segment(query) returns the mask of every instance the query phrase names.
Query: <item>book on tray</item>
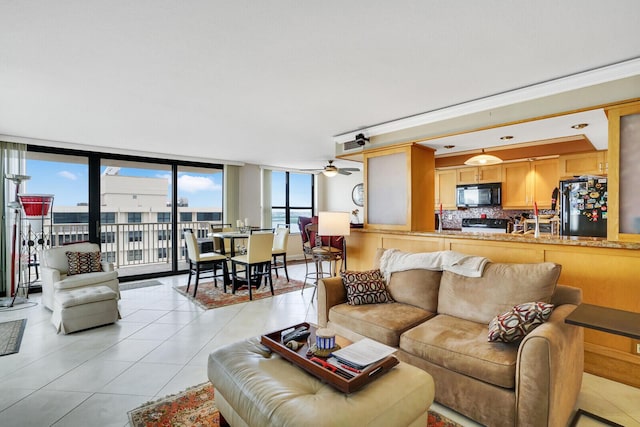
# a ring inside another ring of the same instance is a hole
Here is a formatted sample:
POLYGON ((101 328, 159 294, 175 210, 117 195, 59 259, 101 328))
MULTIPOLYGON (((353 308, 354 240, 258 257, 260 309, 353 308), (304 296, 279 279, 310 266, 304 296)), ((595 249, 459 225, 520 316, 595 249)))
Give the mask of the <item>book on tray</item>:
POLYGON ((363 370, 370 365, 379 361, 395 353, 397 349, 367 338, 363 339, 338 350, 330 354, 339 362, 359 370, 363 370))

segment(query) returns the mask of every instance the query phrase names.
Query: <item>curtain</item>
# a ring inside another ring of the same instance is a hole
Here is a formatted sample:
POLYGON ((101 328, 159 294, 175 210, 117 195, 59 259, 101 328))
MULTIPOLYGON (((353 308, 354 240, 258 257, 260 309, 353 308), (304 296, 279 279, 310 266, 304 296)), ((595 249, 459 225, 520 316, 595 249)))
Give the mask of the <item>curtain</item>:
POLYGON ((12 175, 25 175, 26 171, 26 154, 27 146, 24 144, 4 142, 0 141, 0 175, 3 179, 3 185, 0 191, 0 203, 2 215, 0 225, 0 263, 3 274, 0 274, 0 295, 12 296, 12 284, 16 290, 18 282, 18 272, 11 265, 13 259, 15 268, 17 258, 11 257, 15 250, 19 254, 19 247, 17 243, 19 240, 16 235, 16 242, 15 247, 11 247, 14 240, 14 227, 16 220, 15 209, 8 204, 18 201, 14 198, 17 191, 16 181, 8 178, 12 175), (12 278, 12 271, 14 274, 12 278))

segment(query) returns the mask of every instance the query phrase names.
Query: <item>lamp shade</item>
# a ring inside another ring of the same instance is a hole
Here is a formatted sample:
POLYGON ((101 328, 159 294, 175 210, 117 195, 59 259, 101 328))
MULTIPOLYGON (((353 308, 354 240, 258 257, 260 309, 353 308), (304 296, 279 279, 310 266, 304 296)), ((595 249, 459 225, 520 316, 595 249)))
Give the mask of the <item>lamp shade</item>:
POLYGON ((327 166, 326 168, 322 170, 322 172, 325 176, 329 177, 333 177, 337 175, 338 174, 338 170, 335 167, 331 166, 332 167, 327 166))
POLYGON ((489 165, 502 163, 502 161, 499 157, 483 153, 479 155, 474 156, 465 161, 464 164, 468 165, 477 166, 489 165))
POLYGON ((326 211, 324 212, 319 212, 318 217, 318 234, 321 236, 346 236, 350 235, 350 212, 330 212, 326 211))

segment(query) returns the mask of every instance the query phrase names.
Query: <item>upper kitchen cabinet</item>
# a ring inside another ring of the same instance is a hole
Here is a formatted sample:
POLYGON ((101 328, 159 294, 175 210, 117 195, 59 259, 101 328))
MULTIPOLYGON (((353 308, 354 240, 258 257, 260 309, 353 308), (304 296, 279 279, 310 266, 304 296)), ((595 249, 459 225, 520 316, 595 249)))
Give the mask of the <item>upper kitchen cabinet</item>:
POLYGON ((503 209, 532 209, 535 201, 540 209, 551 209, 551 198, 553 191, 558 185, 559 181, 558 170, 558 159, 546 159, 543 160, 507 163, 502 164, 502 205, 503 209))
POLYGON ((608 160, 611 165, 610 172, 608 176, 608 213, 607 236, 608 240, 618 240, 640 242, 640 193, 638 189, 638 174, 640 162, 640 102, 636 102, 608 109, 609 129, 609 156, 608 160))
POLYGON ((456 169, 457 173, 457 184, 489 183, 502 182, 502 167, 499 165, 492 165, 476 167, 467 167, 456 169))
POLYGON ((559 177, 562 179, 570 178, 575 176, 590 175, 603 175, 608 173, 608 165, 607 150, 603 151, 599 151, 566 155, 561 155, 559 158, 559 177))
POLYGON ((545 160, 539 160, 531 162, 530 171, 530 177, 533 194, 533 201, 537 203, 538 207, 542 209, 551 209, 551 200, 554 189, 559 186, 558 163, 558 159, 547 159, 545 160))
POLYGON ((529 162, 515 162, 513 163, 506 163, 501 165, 503 178, 502 187, 502 205, 503 209, 526 209, 530 208, 532 204, 531 199, 531 191, 529 178, 530 166, 529 162))
POLYGON ((413 143, 401 145, 370 150, 363 153, 364 163, 365 189, 366 195, 365 228, 412 231, 433 231, 435 227, 435 220, 433 209, 435 197, 435 170, 434 149, 413 143))
POLYGON ((454 169, 449 169, 447 170, 437 170, 435 174, 435 210, 438 210, 441 204, 443 209, 456 209, 456 187, 457 171, 454 169))

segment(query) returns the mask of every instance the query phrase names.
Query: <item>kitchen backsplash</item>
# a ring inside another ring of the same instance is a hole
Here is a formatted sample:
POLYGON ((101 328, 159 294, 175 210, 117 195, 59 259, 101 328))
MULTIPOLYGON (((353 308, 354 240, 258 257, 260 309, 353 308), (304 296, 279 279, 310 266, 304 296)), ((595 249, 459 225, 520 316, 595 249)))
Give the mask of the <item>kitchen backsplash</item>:
MULTIPOLYGON (((528 214, 532 217, 534 213, 533 210, 504 210, 499 207, 484 207, 480 208, 473 208, 454 210, 443 210, 443 229, 461 229, 462 218, 480 218, 484 213, 487 218, 508 219, 513 219, 520 216, 524 213, 528 214)), ((539 213, 542 214, 554 214, 558 212, 554 211, 541 209, 539 213)))

